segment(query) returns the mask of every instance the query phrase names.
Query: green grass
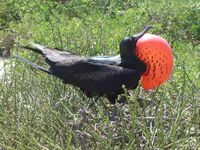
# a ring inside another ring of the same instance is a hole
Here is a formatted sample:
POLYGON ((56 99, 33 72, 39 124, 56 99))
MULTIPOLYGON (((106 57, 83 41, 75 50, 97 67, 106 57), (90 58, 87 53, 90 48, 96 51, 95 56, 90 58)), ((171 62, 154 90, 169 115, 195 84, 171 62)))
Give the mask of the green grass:
POLYGON ((118 104, 119 114, 114 120, 110 119, 115 108, 104 98, 97 98, 89 99, 82 94, 79 89, 62 83, 62 81, 39 71, 13 58, 5 64, 6 75, 4 79, 0 81, 0 147, 7 149, 126 149, 200 149, 200 47, 199 43, 200 39, 200 3, 196 0, 189 0, 180 2, 175 0, 167 3, 164 1, 133 1, 110 0, 106 1, 96 0, 92 2, 89 0, 70 0, 63 3, 55 0, 44 2, 39 0, 33 1, 16 1, 8 0, 1 3, 0 10, 0 33, 1 41, 7 34, 13 34, 16 38, 16 42, 15 47, 12 52, 19 54, 37 63, 45 66, 42 58, 30 52, 25 51, 19 48, 18 45, 25 45, 32 41, 53 47, 64 48, 72 52, 87 56, 94 55, 111 55, 118 54, 119 50, 118 46, 121 39, 128 35, 132 35, 138 32, 145 26, 151 24, 154 28, 151 33, 158 34, 168 40, 172 44, 175 61, 174 70, 170 80, 157 89, 150 91, 144 91, 139 87, 134 91, 128 91, 130 94, 127 105, 118 104), (142 107, 137 101, 138 96, 145 100, 142 107), (55 110, 51 107, 58 101, 62 101, 55 110))

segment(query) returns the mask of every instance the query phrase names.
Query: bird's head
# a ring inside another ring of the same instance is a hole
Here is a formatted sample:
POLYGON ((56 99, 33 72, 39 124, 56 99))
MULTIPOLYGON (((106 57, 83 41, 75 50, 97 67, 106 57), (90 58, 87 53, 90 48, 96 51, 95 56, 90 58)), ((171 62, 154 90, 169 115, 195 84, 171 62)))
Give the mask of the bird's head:
POLYGON ((141 37, 151 29, 153 28, 153 27, 149 25, 150 26, 145 27, 142 32, 139 33, 133 36, 129 36, 124 38, 120 43, 120 55, 122 59, 124 59, 131 58, 133 54, 133 51, 135 51, 137 42, 141 37))
POLYGON ((153 89, 159 86, 167 80, 168 80, 173 70, 173 56, 171 48, 167 41, 159 36, 146 33, 153 27, 151 26, 147 26, 143 31, 136 35, 131 37, 127 37, 122 40, 120 44, 120 48, 121 58, 124 59, 128 58, 128 57, 132 56, 133 58, 136 57, 146 65, 146 69, 142 75, 141 79, 141 83, 142 87, 146 90, 153 89))

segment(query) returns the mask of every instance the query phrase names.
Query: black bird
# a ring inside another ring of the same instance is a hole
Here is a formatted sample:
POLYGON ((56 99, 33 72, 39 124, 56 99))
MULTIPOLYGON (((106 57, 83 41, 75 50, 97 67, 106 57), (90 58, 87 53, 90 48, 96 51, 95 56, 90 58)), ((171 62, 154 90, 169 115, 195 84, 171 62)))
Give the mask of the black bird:
POLYGON ((146 71, 147 67, 143 61, 142 61, 133 53, 136 48, 136 44, 139 38, 141 38, 146 32, 152 28, 152 26, 147 26, 143 31, 138 34, 134 36, 127 37, 122 40, 120 44, 120 55, 110 57, 108 56, 96 56, 87 58, 83 57, 64 51, 59 51, 58 49, 50 48, 37 44, 32 43, 34 48, 27 46, 23 47, 23 48, 31 50, 43 56, 45 60, 49 65, 48 70, 38 65, 33 63, 26 59, 20 56, 16 55, 16 57, 22 61, 27 63, 47 73, 55 76, 63 80, 64 84, 71 84, 80 88, 80 89, 85 95, 89 97, 98 96, 103 96, 107 98, 111 103, 115 103, 118 95, 124 93, 122 86, 124 85, 126 89, 132 89, 136 88, 141 77, 144 73, 146 71))

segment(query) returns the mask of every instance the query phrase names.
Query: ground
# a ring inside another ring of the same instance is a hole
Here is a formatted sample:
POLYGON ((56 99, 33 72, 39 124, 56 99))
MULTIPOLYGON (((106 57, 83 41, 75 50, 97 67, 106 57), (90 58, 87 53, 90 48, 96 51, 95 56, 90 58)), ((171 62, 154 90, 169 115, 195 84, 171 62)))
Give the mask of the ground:
POLYGON ((151 33, 159 35, 166 39, 172 46, 175 61, 173 74, 169 80, 156 90, 145 91, 139 87, 134 91, 127 91, 131 95, 125 95, 128 99, 127 105, 118 104, 118 114, 113 118, 113 111, 115 107, 108 103, 107 99, 101 98, 97 98, 89 99, 82 94, 78 88, 63 84, 60 80, 34 69, 12 57, 6 59, 4 66, 4 75, 0 82, 0 147, 6 149, 112 149, 200 149, 200 47, 199 43, 200 39, 200 4, 198 0, 194 0, 180 1, 174 0, 167 2, 163 0, 159 1, 134 1, 110 0, 106 1, 98 0, 93 1, 89 0, 53 0, 49 1, 35 0, 2 0, 0 8, 0 49, 4 49, 7 45, 11 50, 11 54, 18 54, 46 67, 41 57, 33 53, 25 51, 19 45, 26 45, 31 41, 52 47, 63 48, 71 52, 85 56, 100 55, 113 55, 119 53, 119 42, 123 37, 137 33, 145 26, 152 24, 154 28, 151 33), (11 35, 16 40, 13 48, 10 43, 12 39, 6 42, 5 38, 11 35), (62 101, 54 110, 52 107, 57 101, 62 101), (138 102, 138 98, 142 99, 142 103, 138 102))

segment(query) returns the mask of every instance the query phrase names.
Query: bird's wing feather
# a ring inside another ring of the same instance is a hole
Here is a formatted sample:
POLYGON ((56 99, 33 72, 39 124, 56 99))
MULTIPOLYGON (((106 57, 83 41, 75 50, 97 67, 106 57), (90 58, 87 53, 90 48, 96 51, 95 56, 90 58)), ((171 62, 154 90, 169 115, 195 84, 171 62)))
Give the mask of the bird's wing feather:
POLYGON ((61 51, 57 49, 54 48, 50 48, 39 44, 31 43, 31 44, 34 48, 27 47, 27 46, 23 48, 28 49, 43 55, 45 59, 45 60, 49 65, 53 65, 58 62, 68 63, 72 63, 73 61, 77 61, 82 59, 82 57, 71 53, 66 51, 61 51))
POLYGON ((115 55, 117 56, 95 56, 88 58, 88 61, 96 63, 98 63, 110 65, 119 65, 121 63, 121 59, 120 55, 115 55))
POLYGON ((130 88, 136 88, 140 79, 140 74, 138 71, 131 69, 124 68, 119 66, 111 65, 104 63, 92 61, 89 59, 63 51, 59 51, 55 49, 45 47, 37 44, 33 44, 33 46, 39 51, 37 52, 41 54, 44 56, 45 60, 50 66, 49 70, 51 74, 52 74, 60 78, 66 83, 72 84, 76 86, 80 87, 81 90, 84 90, 90 93, 102 93, 106 94, 119 93, 122 89, 122 85, 125 85, 125 87, 130 88))
MULTIPOLYGON (((46 59, 47 62, 49 63, 62 61, 71 61, 76 59, 77 60, 83 58, 79 56, 68 52, 66 51, 61 51, 57 49, 51 48, 46 47, 39 44, 31 43, 35 49, 30 49, 36 52, 44 55, 46 59), (72 59, 72 60, 70 59, 71 57, 72 59), (67 60, 66 59, 67 57, 67 60)), ((89 57, 88 60, 89 62, 105 64, 110 65, 116 65, 120 64, 121 60, 120 54, 115 56, 97 56, 89 57)), ((27 48, 29 47, 24 47, 27 48)))
POLYGON ((65 83, 69 83, 75 85, 79 87, 83 90, 90 92, 106 93, 109 94, 119 92, 122 90, 122 85, 125 85, 125 87, 130 88, 136 88, 140 79, 140 75, 137 71, 120 67, 111 65, 107 65, 98 63, 91 63, 84 59, 81 60, 73 63, 67 63, 59 62, 54 65, 53 64, 50 68, 51 73, 64 80, 65 83))

